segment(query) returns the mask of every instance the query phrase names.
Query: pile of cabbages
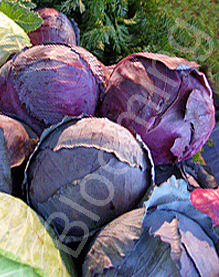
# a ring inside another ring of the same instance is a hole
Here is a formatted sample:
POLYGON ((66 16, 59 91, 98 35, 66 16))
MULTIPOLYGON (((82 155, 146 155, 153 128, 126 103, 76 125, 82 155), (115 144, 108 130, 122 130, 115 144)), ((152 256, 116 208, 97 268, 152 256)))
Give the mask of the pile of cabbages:
POLYGON ((1 169, 1 191, 19 198, 30 206, 54 232, 60 249, 72 256, 77 269, 73 276, 155 276, 218 276, 219 272, 218 207, 219 195, 216 182, 212 173, 207 170, 207 165, 201 165, 193 162, 192 158, 207 142, 215 126, 215 108, 212 90, 205 75, 198 70, 199 64, 182 58, 146 52, 134 53, 125 57, 116 64, 109 66, 104 65, 90 52, 79 46, 79 31, 76 23, 72 24, 64 15, 54 10, 45 8, 37 11, 44 19, 43 26, 29 34, 33 45, 14 55, 0 68, 0 93, 1 169), (190 200, 191 194, 199 189, 209 191, 214 203, 206 210, 202 212, 198 210, 198 200, 203 199, 201 192, 193 197, 194 206, 190 200))

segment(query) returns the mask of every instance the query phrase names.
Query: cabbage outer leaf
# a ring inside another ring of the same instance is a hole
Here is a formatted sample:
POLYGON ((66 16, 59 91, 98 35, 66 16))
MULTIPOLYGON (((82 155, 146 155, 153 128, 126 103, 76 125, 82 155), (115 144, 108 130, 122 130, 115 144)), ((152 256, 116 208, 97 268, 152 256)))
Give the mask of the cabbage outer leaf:
POLYGON ((144 276, 151 277, 155 277, 171 276, 178 277, 180 276, 179 271, 176 266, 170 255, 170 246, 166 243, 160 240, 159 236, 155 237, 150 236, 149 232, 143 232, 142 222, 142 218, 144 214, 144 208, 136 209, 124 214, 108 224, 98 235, 87 256, 83 265, 83 277, 100 276, 108 277, 112 276, 117 277, 123 276, 130 277, 140 277, 144 276))
POLYGON ((30 40, 28 36, 22 28, 18 25, 11 19, 3 13, 0 10, 0 66, 3 64, 12 53, 20 52, 23 48, 27 46, 31 46, 30 40))
POLYGON ((13 261, 4 257, 5 256, 0 255, 0 272, 1 276, 8 276, 25 277, 25 276, 32 277, 38 277, 41 276, 37 274, 34 270, 34 269, 29 267, 13 261))
POLYGON ((191 277, 196 276, 209 276, 214 277, 218 276, 219 268, 219 259, 216 248, 218 237, 213 229, 213 222, 208 216, 195 209, 190 200, 190 194, 187 190, 187 183, 183 180, 176 180, 175 176, 172 176, 168 181, 163 183, 160 187, 155 187, 154 191, 149 199, 145 204, 146 212, 143 219, 143 224, 145 231, 156 237, 158 236, 161 240, 168 243, 171 247, 171 257, 174 260, 180 271, 181 276, 191 277))
POLYGON ((0 276, 23 276, 21 277, 30 276, 40 276, 63 277, 76 276, 73 267, 73 263, 67 265, 64 264, 59 251, 56 247, 51 237, 35 212, 22 201, 8 194, 0 193, 0 272, 0 276), (66 266, 71 269, 71 273, 67 271, 66 266))

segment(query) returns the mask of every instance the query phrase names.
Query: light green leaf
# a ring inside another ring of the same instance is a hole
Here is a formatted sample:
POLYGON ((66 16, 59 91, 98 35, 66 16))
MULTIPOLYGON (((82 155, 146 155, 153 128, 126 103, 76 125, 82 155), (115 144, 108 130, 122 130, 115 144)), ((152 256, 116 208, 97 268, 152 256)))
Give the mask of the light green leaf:
POLYGON ((56 247, 51 237, 35 212, 21 200, 5 193, 0 193, 0 276, 21 276, 23 277, 28 276, 63 277, 76 276, 75 273, 72 261, 67 265, 71 272, 67 271, 66 267, 62 259, 60 252, 56 247), (8 267, 8 272, 4 270, 8 267), (23 276, 18 274, 22 272, 23 276))
POLYGON ((10 277, 14 276, 18 277, 22 277, 26 276, 31 277, 39 277, 41 276, 36 273, 35 273, 34 269, 27 266, 22 265, 4 257, 5 256, 0 255, 0 276, 3 277, 5 276, 10 277))
POLYGON ((30 9, 34 7, 33 4, 29 1, 27 1, 3 0, 0 5, 0 11, 2 12, 15 22, 27 33, 35 30, 39 27, 40 27, 43 22, 42 18, 36 13, 30 9))
POLYGON ((12 53, 20 52, 23 48, 27 46, 31 46, 31 44, 29 38, 22 28, 19 26, 12 20, 3 13, 0 10, 0 66, 3 64, 12 53))
POLYGON ((6 2, 11 2, 17 4, 15 3, 20 3, 18 4, 28 9, 32 9, 36 8, 36 4, 31 2, 31 0, 3 0, 6 2))

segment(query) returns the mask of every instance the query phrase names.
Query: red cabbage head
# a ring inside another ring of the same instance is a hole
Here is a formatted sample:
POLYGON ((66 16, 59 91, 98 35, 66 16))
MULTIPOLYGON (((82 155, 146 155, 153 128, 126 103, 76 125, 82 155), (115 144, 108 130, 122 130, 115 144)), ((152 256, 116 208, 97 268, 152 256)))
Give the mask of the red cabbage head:
POLYGON ((60 122, 65 115, 76 116, 83 114, 93 115, 95 111, 97 102, 99 97, 100 88, 104 81, 103 66, 96 57, 82 47, 76 46, 71 48, 64 45, 51 44, 47 45, 40 45, 25 49, 20 53, 16 55, 3 66, 0 68, 0 109, 3 113, 17 116, 21 118, 32 127, 35 132, 40 135, 44 129, 53 124, 60 122))
POLYGON ((215 111, 213 102, 211 89, 204 74, 197 70, 198 65, 194 62, 190 62, 184 59, 176 57, 170 57, 165 55, 142 52, 129 55, 116 64, 113 69, 109 78, 105 94, 102 95, 98 111, 98 116, 103 116, 119 123, 126 127, 133 133, 138 133, 151 150, 152 155, 155 165, 168 164, 177 163, 189 158, 199 150, 207 140, 215 124, 215 111))
POLYGON ((80 39, 80 31, 77 24, 74 20, 69 18, 64 14, 53 8, 41 8, 36 11, 43 20, 43 24, 38 28, 32 32, 28 33, 30 40, 33 45, 37 45, 45 43, 63 43, 72 46, 79 45, 80 39))

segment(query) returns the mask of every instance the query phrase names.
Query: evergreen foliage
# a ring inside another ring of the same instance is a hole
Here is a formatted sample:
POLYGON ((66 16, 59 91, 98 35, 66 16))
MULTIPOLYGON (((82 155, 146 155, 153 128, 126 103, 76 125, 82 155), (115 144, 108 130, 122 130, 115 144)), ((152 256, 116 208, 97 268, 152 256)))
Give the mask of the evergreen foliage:
POLYGON ((219 4, 213 0, 187 0, 183 1, 175 0, 102 0, 67 0, 61 1, 55 0, 34 0, 38 7, 53 7, 65 13, 68 17, 72 17, 78 24, 81 31, 81 46, 92 52, 104 63, 108 65, 115 63, 128 54, 141 51, 147 51, 167 54, 172 56, 176 55, 209 67, 209 77, 213 78, 218 84, 219 82, 218 25, 219 4))

